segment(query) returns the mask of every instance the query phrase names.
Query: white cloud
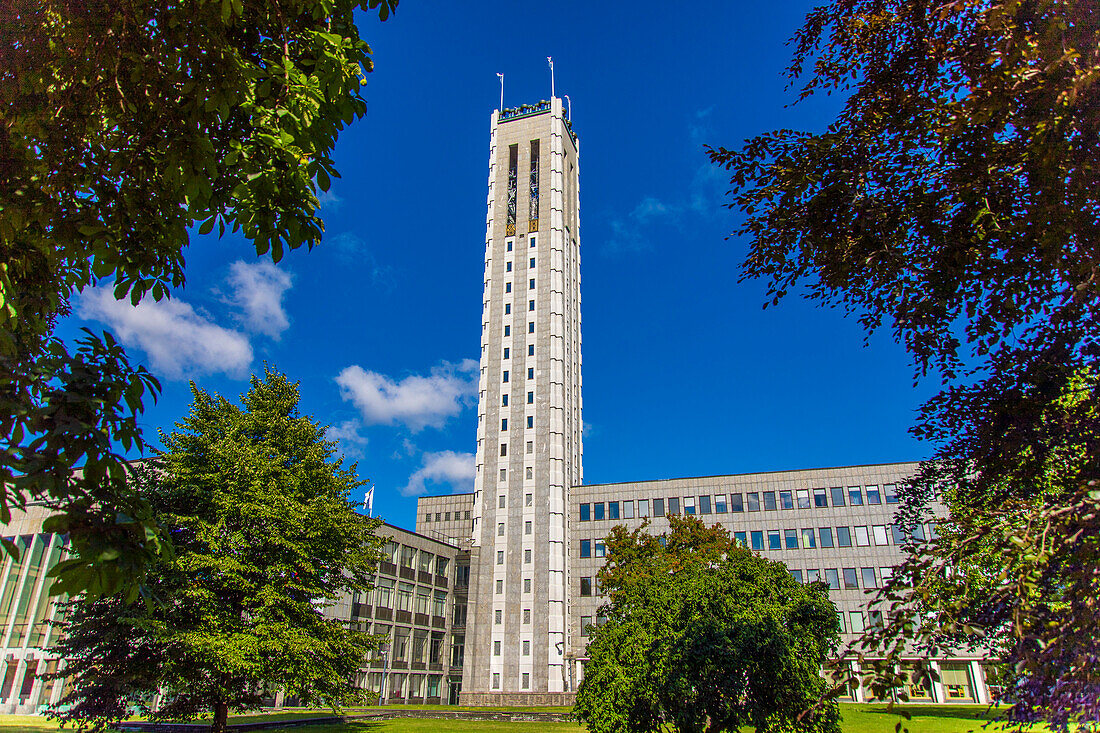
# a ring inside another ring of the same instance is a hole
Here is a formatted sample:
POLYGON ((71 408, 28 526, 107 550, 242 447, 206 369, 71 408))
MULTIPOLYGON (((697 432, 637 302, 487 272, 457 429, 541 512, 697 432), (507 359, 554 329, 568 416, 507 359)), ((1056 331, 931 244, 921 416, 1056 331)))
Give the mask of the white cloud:
POLYGON ((396 280, 393 268, 387 265, 380 264, 363 239, 353 232, 342 232, 325 238, 322 242, 322 246, 331 248, 338 258, 359 269, 369 280, 372 287, 377 291, 390 292, 396 287, 396 280))
POLYGON ((626 217, 613 218, 610 223, 612 235, 605 248, 607 253, 638 252, 651 249, 652 245, 646 231, 656 220, 667 219, 673 220, 681 213, 681 207, 666 203, 652 196, 645 196, 626 217))
POLYGON ((471 490, 475 474, 474 453, 459 453, 452 451, 425 453, 422 467, 412 474, 407 485, 399 490, 403 496, 415 496, 423 494, 427 491, 426 482, 450 485, 453 493, 471 490))
POLYGON ((326 432, 325 439, 338 442, 337 449, 346 456, 353 457, 363 457, 363 452, 362 448, 368 443, 368 438, 361 433, 362 423, 356 419, 351 419, 329 427, 326 432))
POLYGON ((79 298, 78 313, 82 318, 99 320, 107 324, 124 344, 137 346, 147 353, 153 372, 170 379, 182 379, 221 372, 235 377, 246 377, 253 354, 248 338, 242 333, 219 326, 189 304, 178 299, 155 301, 147 299, 134 306, 127 300, 115 300, 110 284, 85 290, 79 298))
POLYGON ((467 358, 457 365, 446 362, 432 369, 429 376, 411 375, 397 381, 385 375, 362 369, 358 364, 345 368, 336 378, 343 398, 355 404, 366 424, 402 424, 415 432, 427 427, 441 428, 447 419, 460 413, 476 394, 478 362, 467 358))
POLYGON ((251 264, 239 260, 231 265, 228 282, 233 291, 226 301, 241 310, 240 320, 251 331, 279 340, 283 331, 289 327, 289 321, 282 302, 284 294, 292 285, 292 278, 290 274, 281 270, 272 261, 264 260, 251 264))

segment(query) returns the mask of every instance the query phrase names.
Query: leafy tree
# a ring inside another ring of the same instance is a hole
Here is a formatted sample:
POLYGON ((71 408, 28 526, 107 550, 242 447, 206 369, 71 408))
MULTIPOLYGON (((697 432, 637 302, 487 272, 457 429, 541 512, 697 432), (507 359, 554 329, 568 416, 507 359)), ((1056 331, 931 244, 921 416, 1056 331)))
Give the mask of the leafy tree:
POLYGON ((827 689, 820 670, 839 639, 837 614, 824 584, 797 584, 783 564, 759 557, 736 543, 720 525, 708 528, 695 518, 670 516, 670 532, 657 539, 646 531, 649 522, 630 532, 618 525, 607 539, 608 559, 597 578, 608 600, 602 610, 607 622, 592 628, 583 680, 577 695, 575 714, 593 733, 623 733, 637 731, 734 731, 750 725, 758 731, 839 732, 839 711, 835 700, 803 715, 827 689))
POLYGON ((864 640, 890 652, 880 668, 879 684, 891 687, 900 634, 934 652, 947 644, 983 643, 1001 655, 1015 722, 1047 719, 1058 726, 1100 718, 1099 642, 1094 631, 1100 580, 1095 519, 1100 508, 1100 426, 1097 409, 1100 386, 1100 286, 1097 250, 1100 227, 1100 61, 1096 3, 1088 0, 963 0, 947 3, 901 0, 833 0, 811 12, 796 37, 788 78, 804 98, 821 92, 847 94, 842 113, 823 133, 776 131, 748 140, 739 150, 711 149, 710 156, 732 172, 732 204, 747 215, 738 231, 750 241, 742 277, 768 280, 772 305, 798 287, 815 299, 857 314, 868 331, 887 324, 913 357, 918 379, 938 372, 945 389, 925 404, 913 433, 936 444, 935 454, 903 490, 902 524, 912 525, 939 498, 952 512, 938 539, 915 554, 883 596, 894 604, 893 621, 864 640))
POLYGON ((324 439, 325 428, 298 413, 298 387, 269 369, 262 379, 254 376, 240 406, 192 386, 194 400, 188 416, 162 437, 165 448, 148 467, 138 468, 138 482, 158 521, 171 530, 175 558, 155 562, 150 569, 150 585, 158 602, 127 601, 120 596, 78 599, 71 605, 57 653, 68 661, 58 676, 67 676, 72 687, 53 715, 80 728, 103 730, 124 717, 133 702, 155 720, 178 720, 213 712, 215 732, 224 730, 229 709, 256 709, 268 690, 282 689, 311 704, 342 705, 360 700, 350 683, 374 639, 343 621, 324 617, 323 609, 344 593, 369 590, 382 541, 373 534, 380 521, 356 514, 349 495, 363 483, 335 455, 335 443, 324 439), (149 707, 158 692, 165 700, 155 711, 149 707))
POLYGON ((165 297, 184 282, 184 252, 193 224, 203 233, 231 228, 278 262, 286 250, 318 244, 323 233, 315 189, 327 190, 335 171, 331 155, 339 130, 366 112, 361 88, 373 62, 353 20, 354 8, 375 9, 384 21, 398 4, 392 0, 10 0, 0 17, 0 256, 0 522, 29 501, 43 501, 59 513, 47 529, 68 533, 76 556, 60 567, 59 592, 111 593, 123 588, 136 597, 146 563, 165 549, 146 505, 128 488, 122 453, 145 447, 137 420, 146 401, 159 395, 159 384, 144 368, 132 368, 124 352, 111 338, 88 333, 73 352, 53 336, 56 321, 69 313, 73 294, 97 282, 111 283, 117 298, 165 297))

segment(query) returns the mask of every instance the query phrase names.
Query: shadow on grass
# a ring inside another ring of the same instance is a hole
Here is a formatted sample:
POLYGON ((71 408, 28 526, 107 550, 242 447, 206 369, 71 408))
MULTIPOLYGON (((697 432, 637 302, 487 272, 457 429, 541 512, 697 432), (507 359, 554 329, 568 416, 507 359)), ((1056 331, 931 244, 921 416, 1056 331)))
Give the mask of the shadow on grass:
POLYGON ((888 711, 886 704, 861 706, 861 712, 886 714, 896 714, 903 712, 909 715, 914 719, 925 718, 948 718, 972 720, 984 722, 994 720, 1002 716, 1007 712, 1007 708, 1003 707, 991 709, 984 705, 896 705, 892 711, 888 711))

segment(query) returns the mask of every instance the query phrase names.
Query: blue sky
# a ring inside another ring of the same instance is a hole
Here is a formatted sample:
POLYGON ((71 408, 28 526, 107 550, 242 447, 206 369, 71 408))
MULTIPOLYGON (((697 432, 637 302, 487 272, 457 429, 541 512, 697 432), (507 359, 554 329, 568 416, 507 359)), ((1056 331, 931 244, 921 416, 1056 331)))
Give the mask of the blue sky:
POLYGON ((376 65, 365 91, 369 113, 342 134, 335 158, 342 176, 322 200, 327 233, 321 248, 290 253, 278 267, 260 261, 243 239, 194 236, 187 254, 187 286, 167 304, 128 306, 86 291, 62 333, 71 335, 77 326, 108 327, 163 379, 164 395, 144 416, 150 434, 182 417, 190 399, 187 380, 231 397, 247 388, 246 376, 268 362, 301 382, 303 411, 332 426, 346 453, 377 487, 375 508, 391 522, 412 526, 417 492, 442 493, 471 487, 476 418, 473 359, 478 357, 489 118, 498 101, 497 71, 506 74, 505 106, 549 97, 548 55, 554 56, 558 94, 570 95, 580 146, 585 478, 591 483, 920 459, 931 451, 906 433, 933 384, 914 389, 908 357, 884 332, 865 342, 856 320, 792 297, 777 308, 762 309, 764 285, 736 283, 746 243, 725 236, 737 226, 736 214, 721 207, 727 180, 705 161, 703 142, 733 147, 749 136, 776 128, 822 129, 837 112, 838 100, 813 100, 792 107, 781 73, 790 56, 786 42, 811 6, 807 3, 442 3, 406 0, 388 22, 363 15, 360 30, 373 47, 376 65))

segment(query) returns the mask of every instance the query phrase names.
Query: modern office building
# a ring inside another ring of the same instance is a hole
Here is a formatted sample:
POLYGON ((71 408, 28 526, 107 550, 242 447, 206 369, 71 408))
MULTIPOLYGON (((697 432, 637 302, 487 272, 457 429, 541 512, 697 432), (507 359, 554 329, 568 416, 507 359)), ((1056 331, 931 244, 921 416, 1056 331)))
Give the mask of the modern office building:
MULTIPOLYGON (((558 98, 492 113, 491 122, 475 484, 473 494, 423 497, 418 501, 417 532, 459 543, 469 536, 471 574, 461 701, 465 704, 569 704, 582 678, 588 632, 600 623, 601 596, 595 578, 604 556, 604 539, 616 523, 634 527, 647 520, 656 535, 668 529, 667 514, 687 514, 724 525, 749 548, 786 563, 797 580, 828 582, 847 642, 878 618, 869 598, 903 558, 903 538, 893 523, 896 485, 914 472, 917 464, 906 463, 593 485, 583 484, 581 432, 579 194, 576 136, 558 98)), ((909 691, 913 700, 987 702, 986 672, 978 656, 940 660, 942 683, 926 680, 909 691)), ((864 700, 867 691, 854 689, 850 698, 864 700)))

